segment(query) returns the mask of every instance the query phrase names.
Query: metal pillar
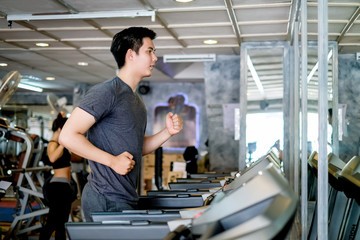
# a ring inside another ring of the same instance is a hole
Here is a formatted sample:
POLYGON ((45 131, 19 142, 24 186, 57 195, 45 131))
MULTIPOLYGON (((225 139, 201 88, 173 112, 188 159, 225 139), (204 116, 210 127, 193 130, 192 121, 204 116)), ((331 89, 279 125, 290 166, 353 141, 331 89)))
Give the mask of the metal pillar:
POLYGON ((327 146, 327 123, 328 101, 327 97, 328 69, 327 59, 328 51, 328 4, 327 0, 318 0, 318 50, 319 66, 318 71, 319 93, 319 104, 318 108, 319 112, 319 143, 318 166, 318 202, 317 206, 318 214, 318 239, 328 239, 328 169, 327 146))
POLYGON ((283 165, 285 176, 289 182, 291 187, 293 188, 293 182, 291 164, 292 160, 291 153, 293 153, 292 148, 292 139, 291 119, 291 103, 290 88, 291 90, 290 79, 290 51, 285 49, 284 54, 283 64, 284 74, 284 87, 283 85, 284 90, 283 97, 283 110, 284 132, 284 137, 283 160, 283 165))
POLYGON ((297 20, 294 25, 294 79, 293 83, 294 91, 294 99, 293 122, 294 137, 293 141, 294 141, 293 155, 294 163, 293 165, 294 169, 293 168, 294 176, 294 190, 297 195, 299 195, 300 191, 299 190, 299 180, 300 182, 299 175, 300 171, 299 170, 299 137, 300 139, 299 132, 299 107, 300 109, 299 102, 299 65, 300 67, 299 58, 299 23, 297 20))
POLYGON ((307 113, 308 90, 307 83, 307 67, 308 63, 307 54, 307 0, 302 0, 301 3, 301 82, 302 80, 301 89, 302 94, 301 97, 302 117, 301 122, 302 129, 301 148, 301 236, 302 240, 306 240, 308 233, 307 221, 308 215, 308 174, 308 170, 307 151, 308 153, 307 144, 307 134, 308 128, 307 124, 308 120, 307 113))
POLYGON ((246 165, 246 126, 247 104, 247 71, 248 73, 247 66, 247 49, 243 44, 241 47, 241 51, 240 72, 240 130, 239 151, 239 170, 245 169, 246 165))
POLYGON ((332 150, 335 155, 339 156, 339 128, 338 121, 339 123, 338 112, 338 45, 335 41, 335 43, 330 45, 332 45, 333 57, 332 55, 333 61, 332 67, 333 79, 332 87, 333 95, 333 99, 332 103, 333 103, 332 107, 333 111, 332 122, 332 129, 333 137, 332 150))

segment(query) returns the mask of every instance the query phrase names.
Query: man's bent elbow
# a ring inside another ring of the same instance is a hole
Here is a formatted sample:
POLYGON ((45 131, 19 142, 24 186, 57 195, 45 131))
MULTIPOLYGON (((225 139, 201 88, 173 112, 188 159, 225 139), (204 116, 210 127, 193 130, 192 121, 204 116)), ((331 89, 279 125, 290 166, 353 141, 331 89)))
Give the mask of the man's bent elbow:
POLYGON ((58 141, 59 143, 60 144, 66 148, 67 148, 66 133, 65 135, 63 131, 61 131, 59 137, 58 141))

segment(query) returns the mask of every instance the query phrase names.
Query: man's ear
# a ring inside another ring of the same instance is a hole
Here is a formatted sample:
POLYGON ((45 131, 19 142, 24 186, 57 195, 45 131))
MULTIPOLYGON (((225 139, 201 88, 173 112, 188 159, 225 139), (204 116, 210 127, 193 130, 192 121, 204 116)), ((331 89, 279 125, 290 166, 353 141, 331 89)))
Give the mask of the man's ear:
POLYGON ((135 52, 131 49, 128 49, 126 55, 126 59, 131 60, 133 59, 133 56, 135 52))

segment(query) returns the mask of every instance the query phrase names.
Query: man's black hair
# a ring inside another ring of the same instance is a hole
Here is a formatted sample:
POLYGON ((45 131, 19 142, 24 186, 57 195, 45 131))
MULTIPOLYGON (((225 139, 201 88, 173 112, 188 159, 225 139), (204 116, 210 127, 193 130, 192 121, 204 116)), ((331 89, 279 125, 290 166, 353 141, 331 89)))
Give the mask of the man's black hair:
POLYGON ((156 33, 148 28, 140 27, 132 27, 125 29, 115 35, 112 42, 111 49, 110 49, 117 63, 119 70, 125 63, 125 56, 128 49, 132 49, 138 54, 140 48, 143 44, 143 38, 148 37, 153 41, 156 37, 156 33))

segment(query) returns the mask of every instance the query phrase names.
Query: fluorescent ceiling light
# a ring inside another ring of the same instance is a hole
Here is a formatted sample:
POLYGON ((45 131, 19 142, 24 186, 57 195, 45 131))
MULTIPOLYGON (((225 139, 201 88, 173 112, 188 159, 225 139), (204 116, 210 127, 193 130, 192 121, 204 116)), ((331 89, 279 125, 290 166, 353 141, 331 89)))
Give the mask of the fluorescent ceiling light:
POLYGON ((19 83, 18 85, 18 89, 19 88, 25 89, 38 92, 43 92, 43 89, 39 87, 34 86, 22 83, 19 83))
POLYGON ((249 69, 256 84, 262 96, 264 96, 264 89, 262 84, 256 71, 252 62, 250 58, 250 56, 248 56, 247 59, 247 64, 249 69))
POLYGON ((214 54, 195 54, 191 55, 164 55, 163 58, 164 62, 167 63, 171 63, 190 62, 202 62, 215 61, 216 59, 216 55, 214 54))
POLYGON ((1 68, 2 67, 5 67, 9 65, 6 63, 0 63, 1 68))
POLYGON ((152 21, 155 22, 155 11, 151 10, 135 10, 133 11, 130 10, 126 11, 108 11, 86 12, 81 12, 74 14, 70 13, 60 14, 45 14, 41 15, 41 14, 36 15, 30 14, 7 14, 7 21, 20 21, 41 20, 56 20, 79 19, 87 19, 104 18, 108 18, 129 17, 127 18, 139 17, 150 16, 152 21))
POLYGON ((46 77, 46 80, 52 81, 55 80, 55 77, 46 77))
MULTIPOLYGON (((309 83, 309 82, 313 76, 314 74, 318 69, 319 62, 317 60, 317 62, 307 77, 307 83, 309 83)), ((332 50, 330 50, 328 54, 327 61, 329 61, 332 56, 332 50)))
POLYGON ((183 3, 188 3, 193 1, 195 0, 175 0, 176 2, 183 3))

